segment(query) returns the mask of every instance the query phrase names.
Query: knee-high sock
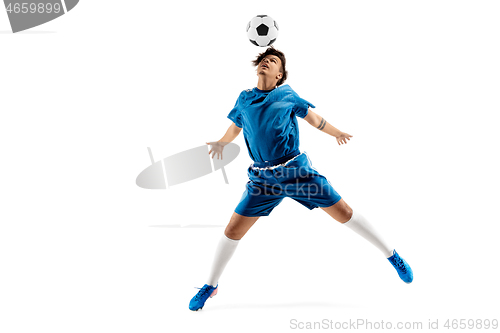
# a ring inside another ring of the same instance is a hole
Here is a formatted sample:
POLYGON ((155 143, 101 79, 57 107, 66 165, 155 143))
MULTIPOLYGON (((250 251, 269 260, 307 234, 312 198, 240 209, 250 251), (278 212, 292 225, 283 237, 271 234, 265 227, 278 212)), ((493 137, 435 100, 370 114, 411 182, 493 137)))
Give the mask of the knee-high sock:
POLYGON ((228 238, 224 233, 220 240, 216 249, 215 254, 207 284, 211 285, 215 287, 218 283, 218 281, 226 265, 232 256, 238 244, 239 240, 235 240, 228 238))
POLYGON ((372 244, 378 248, 384 255, 387 259, 393 255, 393 248, 388 246, 384 239, 380 236, 372 225, 360 214, 353 210, 353 214, 350 220, 343 224, 348 227, 355 232, 360 235, 367 240, 372 244))

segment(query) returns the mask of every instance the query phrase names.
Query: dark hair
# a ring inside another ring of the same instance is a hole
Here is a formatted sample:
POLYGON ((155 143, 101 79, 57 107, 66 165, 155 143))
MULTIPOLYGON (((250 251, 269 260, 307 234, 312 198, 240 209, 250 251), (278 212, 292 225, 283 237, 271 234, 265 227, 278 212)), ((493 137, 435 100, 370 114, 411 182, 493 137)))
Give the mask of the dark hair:
POLYGON ((281 66, 279 71, 283 74, 281 79, 277 82, 277 86, 279 86, 284 83, 287 78, 288 71, 287 73, 286 68, 286 59, 284 53, 276 49, 272 46, 268 47, 265 52, 259 54, 256 59, 252 61, 253 66, 258 66, 263 59, 268 55, 272 55, 276 56, 280 59, 281 63, 281 66))

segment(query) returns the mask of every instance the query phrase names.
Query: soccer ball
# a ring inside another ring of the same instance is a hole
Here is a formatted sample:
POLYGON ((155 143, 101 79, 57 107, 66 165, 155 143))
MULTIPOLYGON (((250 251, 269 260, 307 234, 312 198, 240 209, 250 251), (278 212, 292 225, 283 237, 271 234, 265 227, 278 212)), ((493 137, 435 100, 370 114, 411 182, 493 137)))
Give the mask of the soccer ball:
POLYGON ((264 47, 268 46, 274 43, 278 35, 279 28, 275 20, 270 17, 266 15, 258 15, 252 19, 248 24, 246 29, 248 38, 249 38, 250 42, 257 46, 264 47))

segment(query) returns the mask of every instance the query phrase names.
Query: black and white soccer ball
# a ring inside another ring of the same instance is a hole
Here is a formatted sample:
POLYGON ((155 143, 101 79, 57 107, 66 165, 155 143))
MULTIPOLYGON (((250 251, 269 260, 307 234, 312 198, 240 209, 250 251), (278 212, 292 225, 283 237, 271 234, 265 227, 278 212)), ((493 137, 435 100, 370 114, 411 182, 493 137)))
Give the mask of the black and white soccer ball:
POLYGON ((276 21, 269 16, 265 15, 258 15, 251 19, 246 28, 248 37, 251 43, 257 46, 264 47, 269 46, 274 43, 278 35, 279 29, 276 21))

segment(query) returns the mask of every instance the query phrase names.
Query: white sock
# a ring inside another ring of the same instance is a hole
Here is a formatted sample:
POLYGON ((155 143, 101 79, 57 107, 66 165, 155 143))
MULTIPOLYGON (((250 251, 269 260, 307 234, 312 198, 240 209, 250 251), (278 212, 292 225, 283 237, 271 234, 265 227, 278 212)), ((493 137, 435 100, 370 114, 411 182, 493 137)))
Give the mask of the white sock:
POLYGON ((388 246, 381 236, 377 232, 373 226, 360 214, 353 210, 353 214, 350 220, 343 224, 348 227, 355 232, 360 235, 367 240, 372 244, 378 248, 384 255, 387 259, 393 255, 393 248, 388 246))
POLYGON ((239 240, 235 240, 228 238, 224 233, 220 240, 216 249, 215 254, 207 284, 216 287, 219 279, 226 265, 232 256, 238 244, 239 240))

